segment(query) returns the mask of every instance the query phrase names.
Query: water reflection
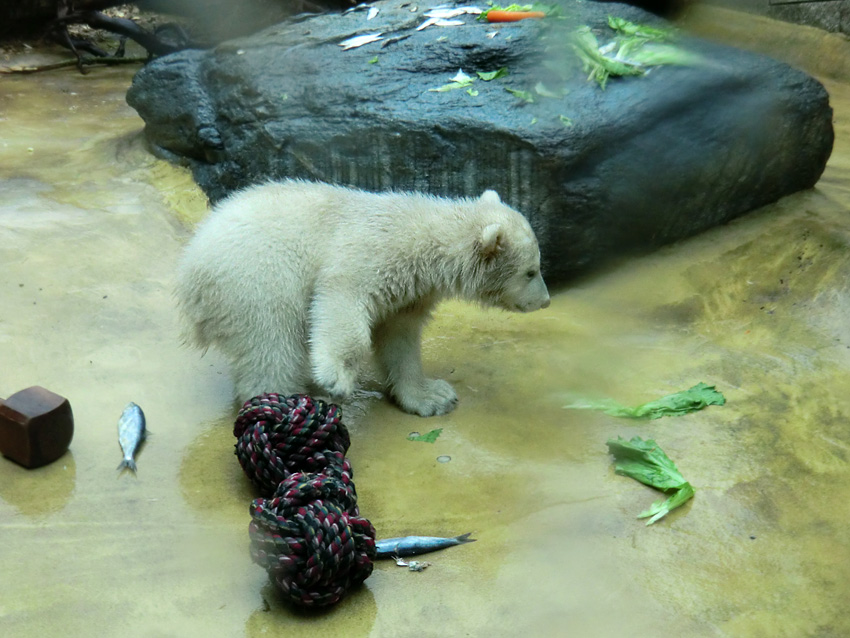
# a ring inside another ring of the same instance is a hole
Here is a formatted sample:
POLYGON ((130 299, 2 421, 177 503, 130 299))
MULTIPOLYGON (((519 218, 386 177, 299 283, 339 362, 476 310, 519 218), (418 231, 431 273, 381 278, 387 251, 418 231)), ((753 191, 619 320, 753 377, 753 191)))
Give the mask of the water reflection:
POLYGON ((76 477, 76 466, 72 451, 68 450, 63 456, 51 464, 35 469, 26 469, 4 458, 0 460, 0 499, 15 507, 20 514, 30 518, 39 519, 60 511, 66 507, 75 491, 76 477))
POLYGON ((271 582, 261 589, 262 607, 253 612, 247 621, 245 629, 245 638, 256 638, 260 636, 285 636, 289 638, 313 638, 317 636, 345 636, 345 638, 358 638, 369 636, 375 623, 377 612, 377 606, 374 596, 367 585, 362 585, 349 592, 341 602, 330 609, 308 610, 294 608, 283 601, 277 589, 271 582))
POLYGON ((199 433, 186 448, 180 468, 180 488, 187 505, 198 513, 207 516, 231 520, 244 518, 245 538, 247 544, 249 517, 248 513, 250 503, 257 496, 252 485, 243 472, 234 452, 233 419, 228 414, 220 419, 207 422, 199 427, 199 433))

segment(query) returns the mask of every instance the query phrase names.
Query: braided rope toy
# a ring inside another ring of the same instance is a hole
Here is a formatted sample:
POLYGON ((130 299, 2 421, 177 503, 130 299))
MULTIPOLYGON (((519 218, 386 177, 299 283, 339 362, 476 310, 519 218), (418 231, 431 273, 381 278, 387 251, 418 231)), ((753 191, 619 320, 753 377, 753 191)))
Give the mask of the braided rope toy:
POLYGON ((284 396, 269 392, 255 397, 243 404, 234 425, 235 452, 244 471, 260 491, 261 497, 254 500, 250 508, 251 520, 249 529, 252 561, 266 569, 271 579, 292 602, 300 606, 321 607, 336 604, 349 589, 363 582, 372 573, 375 554, 375 529, 368 520, 360 516, 350 461, 344 456, 351 442, 339 407, 304 395, 284 396))

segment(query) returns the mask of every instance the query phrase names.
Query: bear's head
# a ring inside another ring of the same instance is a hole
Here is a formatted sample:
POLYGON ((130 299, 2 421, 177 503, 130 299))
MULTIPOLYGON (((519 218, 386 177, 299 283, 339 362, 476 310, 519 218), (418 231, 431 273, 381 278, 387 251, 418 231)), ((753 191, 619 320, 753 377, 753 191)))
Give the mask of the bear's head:
POLYGON ((501 202, 497 193, 486 190, 475 204, 482 210, 482 217, 487 223, 480 231, 476 244, 479 272, 482 278, 479 299, 486 304, 517 312, 529 312, 548 307, 550 303, 549 293, 540 271, 540 253, 537 240, 530 225, 524 216, 501 202))

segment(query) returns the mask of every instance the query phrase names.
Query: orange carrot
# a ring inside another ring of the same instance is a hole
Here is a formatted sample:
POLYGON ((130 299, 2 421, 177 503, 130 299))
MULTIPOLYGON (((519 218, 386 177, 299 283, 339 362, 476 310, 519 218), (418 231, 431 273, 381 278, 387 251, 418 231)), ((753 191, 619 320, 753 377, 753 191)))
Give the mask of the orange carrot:
POLYGON ((544 18, 546 14, 544 12, 536 11, 526 11, 528 12, 516 11, 490 10, 487 14, 487 18, 488 22, 510 22, 517 21, 528 18, 544 18))

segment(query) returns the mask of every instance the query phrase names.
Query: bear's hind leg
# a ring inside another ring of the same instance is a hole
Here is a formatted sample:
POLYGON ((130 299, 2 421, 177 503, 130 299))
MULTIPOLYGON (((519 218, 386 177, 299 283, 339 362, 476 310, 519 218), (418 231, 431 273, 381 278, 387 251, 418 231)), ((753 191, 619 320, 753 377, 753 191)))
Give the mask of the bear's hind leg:
POLYGON ((425 417, 445 414, 455 409, 458 398, 450 383, 440 379, 429 379, 425 377, 421 361, 421 335, 423 327, 430 315, 430 303, 406 309, 382 322, 375 330, 375 347, 378 360, 383 368, 391 395, 401 408, 407 412, 425 417))
POLYGON ((306 348, 304 331, 288 326, 279 325, 275 332, 250 330, 232 339, 230 343, 222 344, 222 348, 231 359, 237 394, 240 400, 244 401, 263 393, 275 392, 284 395, 307 392, 310 378, 309 358, 306 348), (294 333, 287 332, 287 328, 294 333))

